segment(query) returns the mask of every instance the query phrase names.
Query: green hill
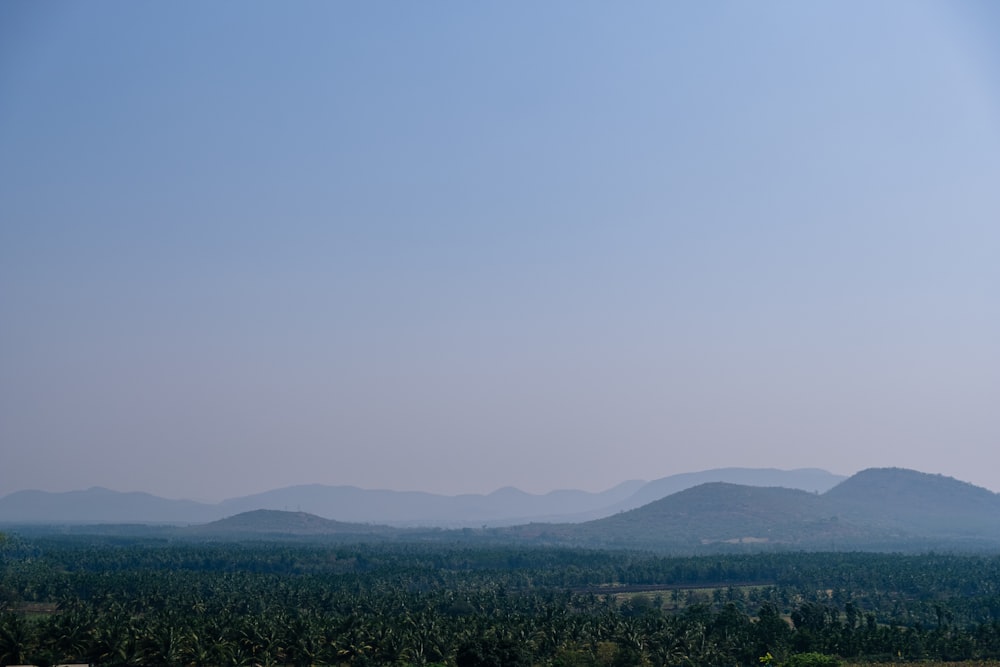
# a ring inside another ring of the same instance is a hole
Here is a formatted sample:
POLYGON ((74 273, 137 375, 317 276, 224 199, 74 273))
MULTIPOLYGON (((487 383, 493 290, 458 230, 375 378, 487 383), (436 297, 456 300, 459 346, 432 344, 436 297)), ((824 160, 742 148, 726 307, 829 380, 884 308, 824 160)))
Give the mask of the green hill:
POLYGON ((900 469, 869 469, 854 476, 822 494, 777 487, 755 487, 725 483, 706 483, 674 494, 638 508, 598 520, 572 525, 533 524, 512 529, 511 534, 539 541, 611 547, 697 550, 738 548, 900 550, 920 550, 932 548, 995 548, 1000 546, 1000 496, 985 489, 947 477, 900 469))
POLYGON ((898 468, 878 468, 861 471, 824 494, 824 498, 843 516, 852 520, 868 522, 884 529, 922 535, 934 535, 942 537, 977 537, 1000 536, 1000 496, 986 489, 945 476, 898 468))
POLYGON ((206 524, 179 529, 184 536, 205 536, 214 537, 293 536, 297 537, 346 535, 381 535, 395 533, 394 529, 384 526, 350 523, 327 519, 308 513, 261 509, 242 513, 206 524))
POLYGON ((799 490, 776 487, 754 487, 723 483, 707 483, 672 495, 639 508, 581 525, 578 535, 596 543, 608 545, 631 543, 636 546, 668 546, 694 548, 710 545, 809 545, 829 542, 834 539, 860 539, 869 536, 864 528, 843 521, 830 510, 821 496, 799 490))

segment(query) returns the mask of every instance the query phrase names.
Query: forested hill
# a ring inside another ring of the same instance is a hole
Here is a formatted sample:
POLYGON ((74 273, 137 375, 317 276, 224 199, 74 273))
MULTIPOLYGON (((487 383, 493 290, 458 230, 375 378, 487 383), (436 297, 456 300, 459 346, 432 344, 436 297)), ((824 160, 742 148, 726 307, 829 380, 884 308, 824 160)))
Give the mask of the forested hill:
MULTIPOLYGON (((512 527, 466 526, 456 530, 392 528, 378 521, 357 521, 338 514, 262 509, 228 512, 228 518, 184 529, 162 529, 164 535, 194 538, 217 536, 227 539, 256 538, 331 538, 446 539, 507 541, 600 547, 693 551, 748 549, 865 550, 1000 549, 1000 496, 988 490, 944 476, 894 468, 864 470, 821 493, 776 486, 753 486, 714 480, 685 489, 632 509, 593 520, 574 523, 541 518, 526 520, 512 527)), ((155 499, 145 494, 116 494, 102 489, 90 494, 125 517, 123 504, 131 502, 142 509, 151 506, 155 499)), ((511 496, 516 505, 526 494, 510 489, 492 494, 500 499, 511 496)), ((473 511, 481 511, 484 496, 465 497, 473 511)), ((740 469, 722 469, 705 475, 741 475, 740 469)), ((68 493, 69 498, 83 502, 84 496, 68 493)), ((375 496, 394 503, 398 498, 375 496)), ((356 499, 359 504, 370 497, 362 495, 356 499)), ((338 507, 355 507, 346 502, 338 507)))
POLYGON ((865 470, 821 495, 785 488, 761 488, 715 482, 688 489, 633 510, 578 525, 520 527, 511 532, 537 539, 606 546, 619 545, 653 548, 746 548, 746 544, 762 548, 847 549, 1000 548, 1000 496, 985 489, 947 477, 891 468, 865 470))
POLYGON ((860 473, 822 494, 778 487, 753 487, 716 481, 689 488, 636 509, 597 520, 575 524, 533 523, 504 528, 422 531, 330 521, 300 512, 262 511, 249 512, 203 526, 179 530, 177 536, 264 537, 332 537, 365 536, 395 539, 491 541, 613 548, 634 548, 691 552, 747 550, 878 550, 921 551, 930 549, 993 550, 1000 548, 1000 495, 947 477, 897 469, 871 469, 860 473))
POLYGON ((860 472, 826 493, 823 498, 844 517, 859 521, 878 519, 880 528, 899 531, 938 533, 948 535, 988 535, 1000 532, 1000 496, 986 489, 940 475, 931 475, 904 469, 890 468, 886 469, 871 469, 860 472))
POLYGON ((207 524, 179 529, 178 535, 192 537, 200 536, 223 537, 252 537, 269 536, 273 537, 286 536, 302 537, 339 535, 362 536, 383 535, 395 533, 395 529, 385 526, 350 523, 327 519, 303 512, 293 512, 274 510, 256 510, 243 513, 207 524))
POLYGON ((471 527, 513 525, 534 521, 555 522, 579 522, 612 515, 618 511, 631 509, 704 482, 727 482, 759 486, 778 486, 824 492, 845 478, 819 469, 786 470, 743 468, 723 468, 672 475, 648 482, 630 479, 600 493, 568 489, 533 495, 509 486, 487 494, 467 494, 452 496, 416 491, 396 491, 316 484, 286 487, 210 504, 162 498, 145 493, 122 493, 98 487, 80 491, 64 492, 22 491, 0 498, 0 523, 141 523, 188 524, 208 522, 258 509, 301 511, 345 522, 388 524, 398 526, 471 527))

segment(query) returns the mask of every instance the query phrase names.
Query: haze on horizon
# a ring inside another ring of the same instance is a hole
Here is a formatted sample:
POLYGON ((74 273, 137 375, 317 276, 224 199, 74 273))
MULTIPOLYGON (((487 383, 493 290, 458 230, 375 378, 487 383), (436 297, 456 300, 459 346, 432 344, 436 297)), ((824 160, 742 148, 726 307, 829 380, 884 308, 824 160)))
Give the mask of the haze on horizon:
POLYGON ((899 466, 944 474, 1000 492, 1000 106, 1000 10, 990 2, 546 3, 73 3, 13 0, 0 5, 0 496, 22 489, 61 491, 95 486, 211 501, 304 482, 460 494, 512 485, 532 493, 567 487, 601 491, 622 481, 718 467, 818 467, 845 475, 872 466, 899 466))

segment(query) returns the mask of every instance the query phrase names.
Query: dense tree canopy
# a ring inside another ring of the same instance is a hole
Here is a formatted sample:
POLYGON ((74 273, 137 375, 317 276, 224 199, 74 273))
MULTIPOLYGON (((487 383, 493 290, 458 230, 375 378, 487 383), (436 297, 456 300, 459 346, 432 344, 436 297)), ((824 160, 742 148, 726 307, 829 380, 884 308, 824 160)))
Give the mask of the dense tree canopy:
POLYGON ((208 544, 79 537, 24 539, 11 537, 0 548, 0 664, 78 661, 106 665, 159 664, 182 665, 248 664, 429 665, 758 665, 766 655, 777 664, 808 664, 806 656, 908 660, 1000 658, 1000 558, 992 556, 780 553, 670 558, 646 553, 425 544, 339 545, 274 543, 208 544))

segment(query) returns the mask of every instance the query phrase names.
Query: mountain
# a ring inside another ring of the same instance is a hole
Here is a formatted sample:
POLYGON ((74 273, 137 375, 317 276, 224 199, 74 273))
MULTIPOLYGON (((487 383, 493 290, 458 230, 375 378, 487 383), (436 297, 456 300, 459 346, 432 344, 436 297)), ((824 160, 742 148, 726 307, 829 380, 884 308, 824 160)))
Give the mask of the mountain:
POLYGON ((827 505, 822 496, 802 490, 777 487, 757 487, 719 482, 709 482, 681 491, 638 508, 608 517, 578 524, 548 527, 536 524, 521 528, 521 536, 556 542, 565 541, 588 546, 691 550, 716 549, 733 545, 752 545, 756 548, 779 546, 783 548, 830 548, 846 538, 856 541, 877 537, 865 527, 842 521, 827 505))
POLYGON ((420 492, 400 492, 320 485, 290 487, 228 500, 216 505, 158 498, 144 493, 119 493, 100 488, 59 494, 25 491, 0 499, 0 523, 155 523, 200 524, 256 510, 300 512, 349 524, 387 524, 399 527, 433 526, 453 528, 519 526, 504 534, 563 542, 658 548, 737 544, 780 545, 801 548, 842 548, 928 539, 964 544, 1000 542, 1000 495, 944 476, 894 468, 865 470, 819 493, 837 477, 824 471, 728 468, 666 477, 649 483, 630 481, 601 493, 565 490, 537 496, 509 487, 484 495, 445 496, 420 492))
POLYGON ((598 494, 575 490, 560 490, 541 495, 529 494, 512 487, 505 487, 487 495, 473 494, 446 496, 422 492, 404 492, 363 489, 351 486, 306 485, 289 487, 225 501, 220 505, 228 514, 260 508, 307 511, 322 516, 357 522, 377 522, 400 526, 471 527, 513 525, 529 522, 580 522, 608 516, 623 510, 632 509, 705 482, 727 482, 755 486, 781 486, 809 491, 825 491, 846 478, 818 469, 783 470, 773 469, 725 468, 692 473, 677 474, 650 482, 630 480, 598 494))
POLYGON ((0 499, 0 522, 17 523, 49 523, 53 522, 76 523, 197 523, 219 518, 218 510, 212 505, 186 500, 171 500, 139 492, 119 492, 100 487, 93 487, 85 490, 56 493, 30 490, 16 492, 0 499))
POLYGON ((242 513, 213 522, 179 529, 177 535, 184 537, 204 536, 214 538, 226 537, 245 538, 265 536, 269 537, 362 536, 382 535, 395 533, 395 529, 385 526, 375 526, 330 520, 308 513, 271 510, 256 510, 242 513))
POLYGON ((823 493, 847 479, 847 477, 816 468, 785 470, 770 468, 750 468, 728 467, 696 472, 676 474, 648 482, 627 499, 610 508, 614 512, 636 508, 692 487, 711 482, 719 482, 758 487, 781 487, 819 493, 823 493))
POLYGON ((910 533, 962 537, 971 537, 983 535, 1000 535, 1000 495, 983 488, 948 477, 898 468, 880 468, 861 471, 824 494, 826 499, 843 516, 853 520, 875 522, 883 529, 910 533))
POLYGON ((632 509, 709 480, 760 486, 784 486, 812 491, 825 490, 843 478, 821 470, 793 470, 726 468, 671 476, 648 482, 632 479, 600 493, 561 489, 545 494, 529 494, 509 486, 487 494, 469 494, 449 496, 423 492, 362 489, 354 486, 303 485, 282 488, 210 504, 184 500, 170 500, 143 493, 122 493, 97 487, 64 493, 22 491, 0 498, 0 523, 202 523, 258 509, 301 511, 341 521, 365 523, 375 522, 399 526, 470 527, 513 525, 530 522, 580 522, 608 516, 620 511, 632 509))
POLYGON ((575 490, 560 490, 541 495, 529 494, 512 487, 506 487, 489 494, 470 494, 447 496, 423 492, 406 492, 363 489, 351 486, 306 485, 289 487, 224 501, 219 507, 228 514, 242 512, 260 508, 304 511, 344 521, 388 523, 394 525, 460 527, 479 527, 483 524, 498 525, 553 518, 597 511, 631 496, 645 482, 627 481, 599 494, 575 490))
POLYGON ((512 535, 547 542, 638 548, 698 549, 707 546, 714 549, 747 544, 762 548, 848 549, 1000 548, 1000 495, 948 477, 892 468, 863 470, 822 494, 777 487, 759 487, 711 482, 692 487, 643 506, 605 518, 573 525, 529 525, 511 529, 512 535))
MULTIPOLYGON (((55 526, 55 530, 96 531, 106 534, 151 535, 168 538, 214 539, 379 538, 425 540, 516 542, 697 552, 739 549, 867 550, 1000 549, 1000 495, 953 478, 897 468, 864 469, 823 493, 780 487, 767 487, 708 481, 627 511, 580 523, 533 523, 476 530, 413 529, 321 518, 313 512, 264 509, 232 513, 224 519, 185 528, 134 526, 55 526)), ((243 502, 274 503, 293 498, 327 502, 331 497, 340 502, 370 502, 365 511, 397 512, 400 499, 424 504, 413 511, 449 511, 451 501, 468 503, 467 511, 479 514, 504 507, 518 511, 534 508, 539 497, 509 488, 484 496, 439 496, 316 486, 278 490, 243 502), (331 488, 347 495, 330 495, 331 488)), ((10 510, 10 501, 30 502, 35 516, 58 510, 65 516, 85 517, 99 509, 122 522, 131 522, 136 513, 166 513, 192 510, 187 501, 167 501, 143 494, 119 494, 103 488, 65 494, 18 493, 0 500, 0 517, 10 510), (66 514, 65 502, 77 502, 76 514, 66 514)), ((572 501, 578 492, 556 492, 549 507, 572 501)), ((205 506, 194 503, 194 511, 205 511, 205 506)), ((218 513, 222 506, 206 506, 218 513)))
POLYGON ((215 505, 185 500, 170 500, 144 493, 124 493, 96 487, 85 490, 60 493, 22 491, 0 498, 0 523, 203 523, 257 509, 299 511, 350 522, 451 527, 480 527, 484 524, 501 525, 537 520, 567 519, 579 515, 589 519, 597 512, 634 494, 645 482, 633 479, 598 494, 576 490, 560 490, 541 495, 529 494, 509 486, 489 494, 470 494, 450 496, 429 493, 363 489, 351 486, 306 485, 289 487, 227 500, 215 505))

